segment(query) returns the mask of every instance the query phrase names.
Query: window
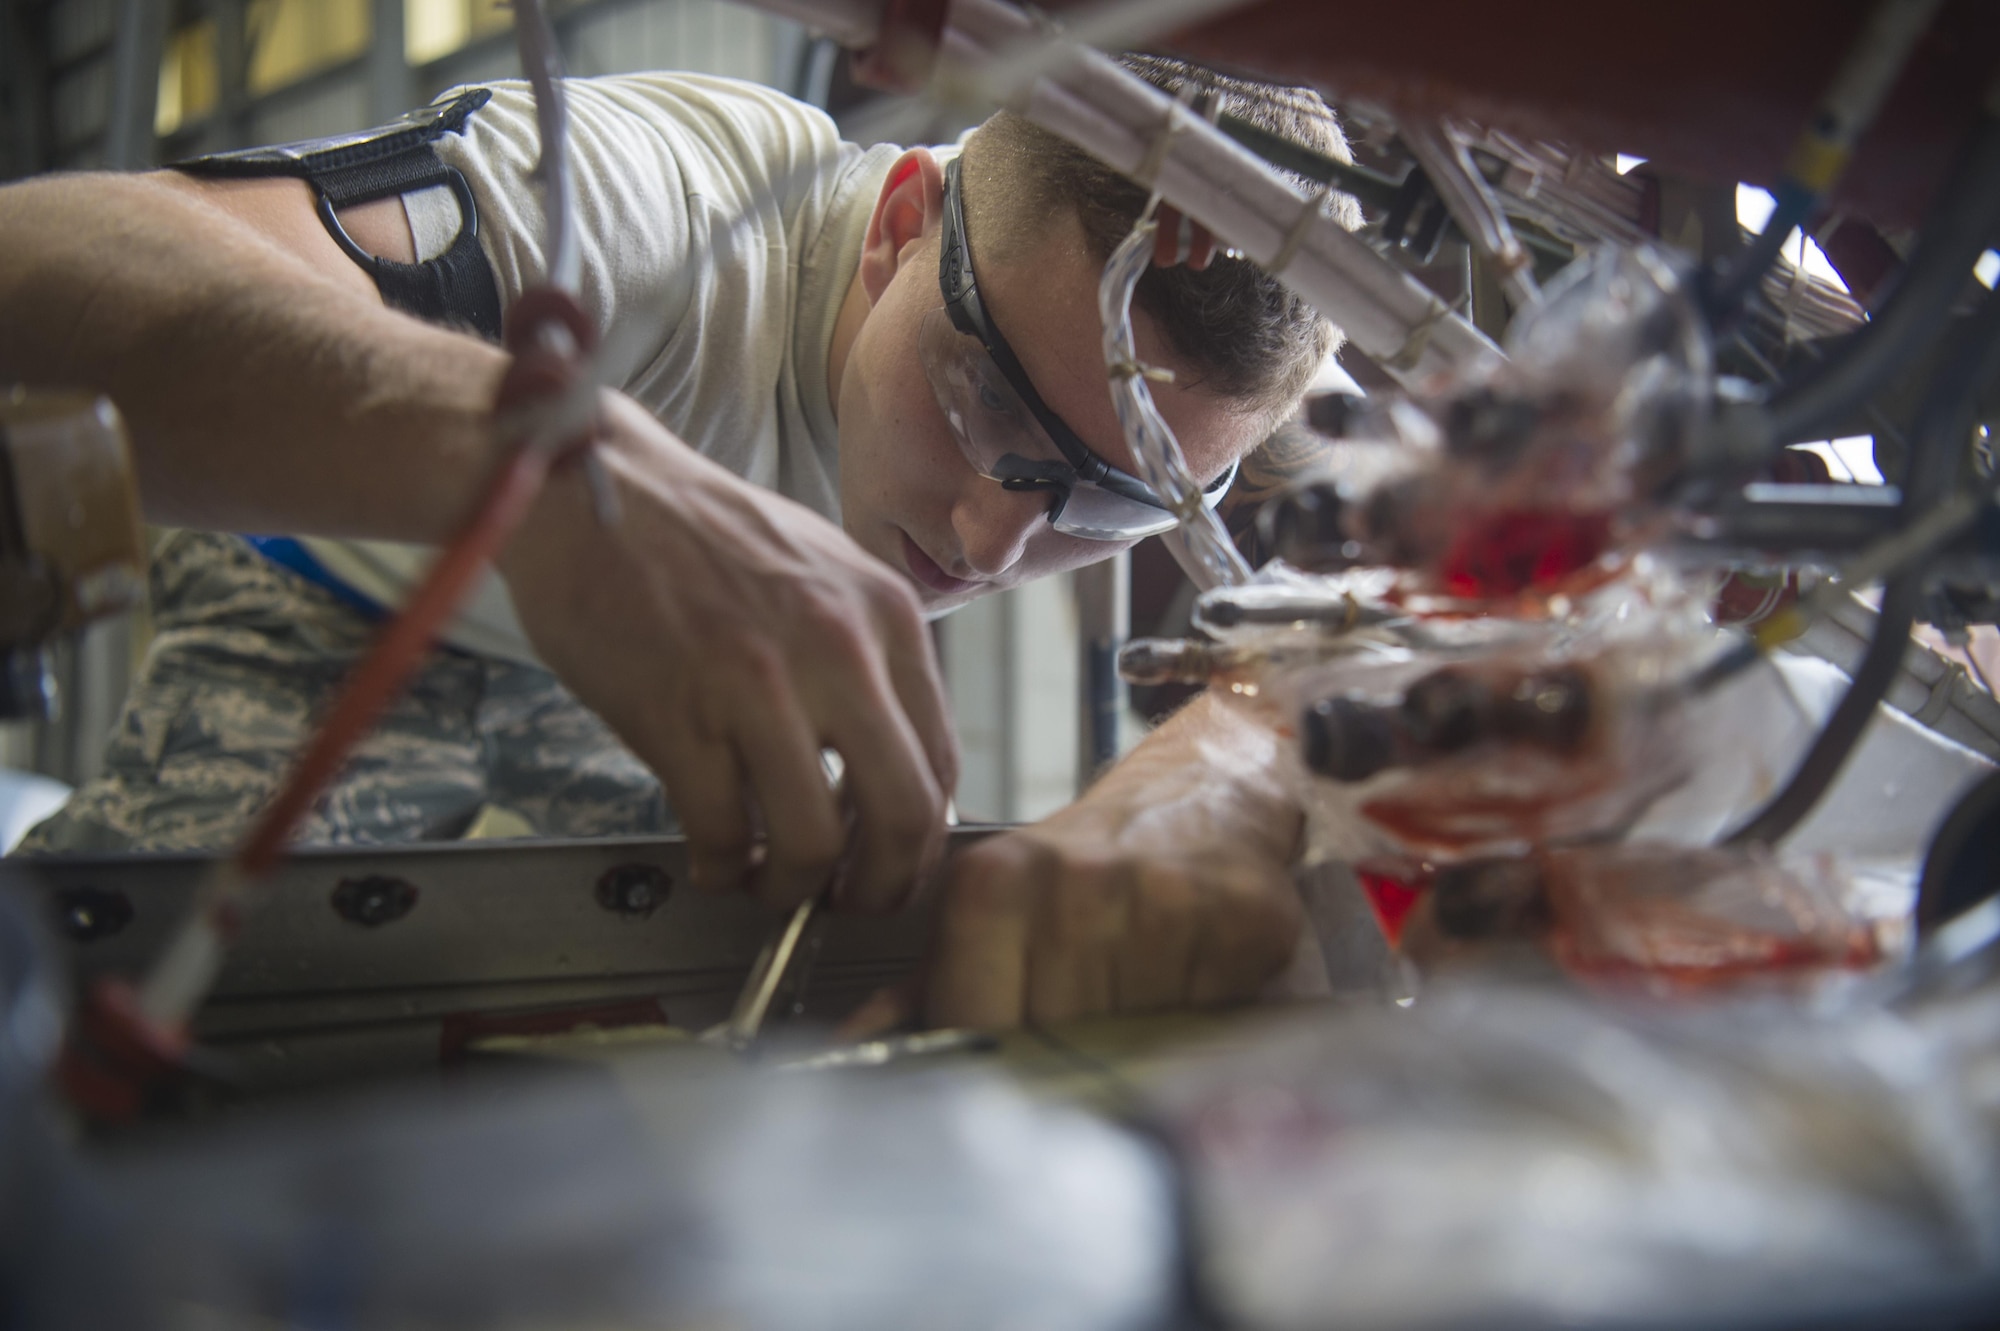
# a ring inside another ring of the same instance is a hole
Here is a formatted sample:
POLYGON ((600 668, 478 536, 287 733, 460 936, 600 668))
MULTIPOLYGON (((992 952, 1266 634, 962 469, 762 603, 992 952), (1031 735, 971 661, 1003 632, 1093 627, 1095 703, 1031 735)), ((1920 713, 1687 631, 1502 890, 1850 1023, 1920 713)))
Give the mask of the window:
POLYGON ((251 0, 247 17, 250 57, 246 86, 253 97, 287 86, 318 70, 361 55, 367 47, 370 29, 368 0, 251 0))
POLYGON ((405 0, 405 56, 410 65, 419 66, 447 56, 477 39, 507 28, 512 20, 511 10, 505 0, 405 0))
POLYGON ((220 92, 216 26, 212 21, 204 20, 185 26, 169 35, 162 58, 156 106, 155 133, 166 136, 214 110, 220 92))

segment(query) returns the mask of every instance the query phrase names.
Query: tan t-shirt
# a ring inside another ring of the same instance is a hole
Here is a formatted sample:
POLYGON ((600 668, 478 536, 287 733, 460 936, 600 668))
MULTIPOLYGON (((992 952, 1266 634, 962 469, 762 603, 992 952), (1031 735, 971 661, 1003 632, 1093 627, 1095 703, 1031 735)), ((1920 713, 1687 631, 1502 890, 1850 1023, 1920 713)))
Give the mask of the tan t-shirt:
MULTIPOLYGON (((700 454, 833 520, 839 519, 837 437, 826 367, 835 321, 856 270, 868 215, 896 150, 844 144, 826 114, 766 87, 722 78, 663 73, 569 81, 570 153, 581 255, 580 297, 607 346, 623 349, 629 370, 614 381, 700 454)), ((441 157, 466 175, 478 207, 479 239, 493 269, 503 310, 545 274, 541 196, 529 177, 539 152, 531 94, 523 83, 500 83, 461 135, 446 135, 437 146, 441 157)), ((429 548, 394 543, 306 538, 303 543, 328 571, 375 601, 399 605, 434 554, 429 548)), ((535 662, 503 583, 489 574, 445 636, 452 645, 484 654, 535 662)), ((420 257, 441 251, 458 231, 458 210, 449 192, 438 188, 405 198, 420 257)))

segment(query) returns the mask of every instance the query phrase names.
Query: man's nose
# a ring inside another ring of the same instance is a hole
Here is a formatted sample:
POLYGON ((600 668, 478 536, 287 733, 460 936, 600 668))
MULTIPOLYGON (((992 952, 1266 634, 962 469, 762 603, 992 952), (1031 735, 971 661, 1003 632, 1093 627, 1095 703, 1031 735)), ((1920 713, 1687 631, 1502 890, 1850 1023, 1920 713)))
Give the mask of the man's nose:
POLYGON ((953 526, 964 558, 975 577, 992 578, 1006 572, 1020 560, 1037 525, 1046 522, 1052 495, 1042 490, 1008 490, 988 478, 975 478, 976 483, 962 491, 952 513, 953 526))

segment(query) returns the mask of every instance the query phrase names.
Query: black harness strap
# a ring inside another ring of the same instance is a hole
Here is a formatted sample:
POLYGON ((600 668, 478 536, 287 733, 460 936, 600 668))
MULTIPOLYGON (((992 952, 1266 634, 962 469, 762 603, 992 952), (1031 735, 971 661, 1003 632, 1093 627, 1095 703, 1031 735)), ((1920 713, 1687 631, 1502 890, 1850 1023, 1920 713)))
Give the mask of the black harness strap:
POLYGON ((190 174, 228 178, 291 176, 305 180, 315 189, 318 213, 335 242, 372 277, 386 304, 431 322, 467 328, 493 342, 501 339, 502 315, 497 283, 477 237, 477 206, 464 175, 441 160, 432 145, 446 133, 461 133, 468 117, 491 98, 488 89, 473 89, 447 102, 417 110, 387 126, 357 134, 197 157, 173 165, 190 174), (370 255, 350 238, 338 220, 338 209, 440 185, 452 189, 461 217, 460 231, 444 253, 416 264, 403 264, 370 255))

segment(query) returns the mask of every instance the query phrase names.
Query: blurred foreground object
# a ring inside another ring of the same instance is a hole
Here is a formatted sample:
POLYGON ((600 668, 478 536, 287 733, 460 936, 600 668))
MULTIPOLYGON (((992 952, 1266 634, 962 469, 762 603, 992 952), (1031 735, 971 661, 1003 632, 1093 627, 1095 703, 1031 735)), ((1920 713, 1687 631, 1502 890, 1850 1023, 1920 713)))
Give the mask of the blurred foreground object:
POLYGON ((91 622, 138 608, 144 599, 146 558, 134 477, 122 421, 109 400, 80 393, 32 390, 0 387, 0 719, 46 718, 57 706, 44 648, 54 640, 78 632, 91 622))
POLYGON ((1991 941, 1955 973, 1972 988, 1945 987, 1897 1004, 1851 1003, 1830 1016, 1761 1001, 1613 1005, 1585 993, 1487 979, 1437 987, 1412 1010, 1314 1015, 1179 1077, 1157 1099, 1190 1169, 1203 1278, 1229 1325, 1271 1331, 1332 1327, 1591 1326, 1765 1327, 1974 1326, 2000 1295, 2000 1100, 1994 1093, 2000 1006, 1991 941))

